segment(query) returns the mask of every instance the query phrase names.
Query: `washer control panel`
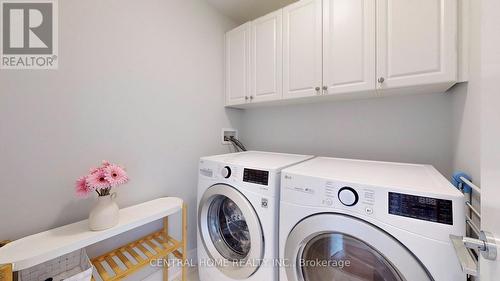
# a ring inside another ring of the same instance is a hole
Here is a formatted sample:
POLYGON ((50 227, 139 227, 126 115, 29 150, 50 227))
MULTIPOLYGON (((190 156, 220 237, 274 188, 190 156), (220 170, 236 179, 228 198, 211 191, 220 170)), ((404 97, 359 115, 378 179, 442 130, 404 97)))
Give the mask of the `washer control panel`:
POLYGON ((280 188, 279 189, 280 174, 270 170, 256 169, 252 167, 243 166, 201 159, 199 163, 199 184, 210 185, 218 183, 232 186, 238 189, 242 189, 258 193, 267 197, 275 197, 279 196, 280 188))
POLYGON ((259 170, 254 169, 244 168, 243 179, 244 182, 247 182, 261 185, 266 186, 268 186, 269 182, 269 171, 259 170))

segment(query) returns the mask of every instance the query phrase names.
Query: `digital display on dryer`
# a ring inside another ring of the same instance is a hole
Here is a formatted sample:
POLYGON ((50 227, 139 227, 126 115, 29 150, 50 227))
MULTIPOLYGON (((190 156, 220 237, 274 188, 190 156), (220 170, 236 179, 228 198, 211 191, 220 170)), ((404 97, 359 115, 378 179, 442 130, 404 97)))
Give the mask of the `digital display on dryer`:
POLYGON ((243 181, 246 182, 263 185, 267 186, 268 185, 269 177, 269 173, 268 171, 249 169, 245 168, 244 170, 243 177, 243 181))
POLYGON ((389 192, 389 213, 395 215, 407 217, 422 220, 440 223, 444 224, 453 225, 452 200, 439 199, 428 197, 419 196, 397 193, 389 192))

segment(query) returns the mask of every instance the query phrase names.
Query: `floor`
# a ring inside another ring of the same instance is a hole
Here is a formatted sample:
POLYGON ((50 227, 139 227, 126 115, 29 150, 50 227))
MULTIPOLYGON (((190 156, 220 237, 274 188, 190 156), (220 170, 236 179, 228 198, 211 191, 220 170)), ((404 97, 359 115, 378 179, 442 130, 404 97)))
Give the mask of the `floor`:
MULTIPOLYGON (((190 268, 188 271, 187 277, 187 281, 199 281, 198 272, 199 271, 195 268, 190 268)), ((181 281, 181 277, 179 274, 179 277, 173 280, 176 281, 181 281)))

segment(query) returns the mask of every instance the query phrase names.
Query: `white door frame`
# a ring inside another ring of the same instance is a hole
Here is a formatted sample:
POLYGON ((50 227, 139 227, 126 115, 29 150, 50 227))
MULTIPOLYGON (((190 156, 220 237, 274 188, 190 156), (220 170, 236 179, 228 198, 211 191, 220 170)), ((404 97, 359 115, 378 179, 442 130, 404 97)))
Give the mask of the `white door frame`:
MULTIPOLYGON (((480 38, 481 54, 481 60, 480 81, 473 81, 479 84, 481 97, 480 112, 480 150, 481 162, 480 166, 481 174, 481 229, 490 232, 496 237, 497 251, 499 253, 500 237, 500 128, 499 124, 500 116, 500 112, 498 108, 500 104, 500 93, 498 86, 500 75, 500 39, 496 35, 500 29, 500 20, 498 17, 498 10, 500 10, 500 1, 496 0, 483 0, 480 5, 481 7, 481 34, 480 38)), ((487 260, 480 256, 480 281, 490 281, 497 280, 500 275, 500 258, 497 254, 497 259, 493 261, 487 260)))

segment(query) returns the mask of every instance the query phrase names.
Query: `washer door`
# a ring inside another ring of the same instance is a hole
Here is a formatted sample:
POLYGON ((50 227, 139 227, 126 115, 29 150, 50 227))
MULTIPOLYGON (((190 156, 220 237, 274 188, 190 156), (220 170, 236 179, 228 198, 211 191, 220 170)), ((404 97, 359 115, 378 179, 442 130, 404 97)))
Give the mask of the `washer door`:
POLYGON ((260 221, 255 211, 250 202, 246 199, 244 195, 231 186, 222 184, 217 184, 210 187, 204 194, 200 202, 198 218, 200 234, 206 251, 213 260, 215 266, 228 277, 235 279, 245 279, 252 275, 258 268, 263 257, 264 251, 264 243, 260 221))
POLYGON ((433 280, 418 260, 401 244, 391 236, 382 230, 368 223, 353 217, 339 214, 322 214, 309 217, 298 223, 288 236, 285 247, 285 259, 289 263, 286 269, 286 273, 289 281, 424 281, 433 280))

